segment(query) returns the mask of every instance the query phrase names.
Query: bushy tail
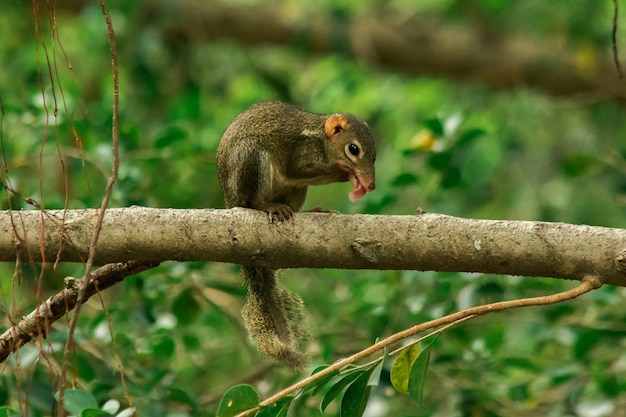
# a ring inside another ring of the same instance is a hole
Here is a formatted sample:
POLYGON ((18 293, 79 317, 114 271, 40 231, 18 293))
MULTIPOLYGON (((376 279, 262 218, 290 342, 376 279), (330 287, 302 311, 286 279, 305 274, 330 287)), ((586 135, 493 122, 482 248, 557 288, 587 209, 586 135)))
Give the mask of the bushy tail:
POLYGON ((248 299, 242 310, 243 319, 250 336, 258 345, 261 352, 268 357, 293 368, 302 368, 306 363, 306 357, 301 351, 301 346, 308 336, 304 324, 304 304, 299 296, 279 287, 274 271, 266 268, 242 266, 242 276, 248 288, 248 299))

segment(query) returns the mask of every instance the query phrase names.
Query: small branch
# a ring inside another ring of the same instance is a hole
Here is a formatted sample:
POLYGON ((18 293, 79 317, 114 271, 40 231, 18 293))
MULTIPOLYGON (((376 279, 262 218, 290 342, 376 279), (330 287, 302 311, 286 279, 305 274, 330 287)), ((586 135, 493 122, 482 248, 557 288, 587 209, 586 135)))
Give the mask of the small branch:
POLYGON ((349 357, 338 361, 326 368, 273 395, 260 403, 257 407, 240 414, 236 417, 244 417, 249 416, 263 407, 270 405, 283 398, 332 373, 340 370, 350 364, 354 363, 405 339, 427 330, 475 318, 487 314, 515 308, 547 305, 562 302, 576 298, 592 290, 600 288, 603 283, 598 277, 588 276, 576 287, 556 294, 538 297, 527 298, 482 305, 461 311, 424 323, 419 324, 389 337, 349 357))
MULTIPOLYGON (((0 362, 4 361, 10 354, 39 335, 45 337, 51 325, 76 306, 81 286, 77 285, 74 279, 67 279, 67 288, 48 299, 6 331, 0 337, 0 362)), ((128 276, 136 274, 159 265, 157 262, 135 261, 124 262, 106 265, 92 272, 89 281, 85 286, 85 301, 98 292, 110 287, 128 276)))
POLYGON ((620 65, 618 57, 617 39, 618 19, 618 0, 613 0, 614 8, 613 22, 612 35, 612 44, 613 60, 618 73, 620 79, 623 78, 623 74, 620 65))

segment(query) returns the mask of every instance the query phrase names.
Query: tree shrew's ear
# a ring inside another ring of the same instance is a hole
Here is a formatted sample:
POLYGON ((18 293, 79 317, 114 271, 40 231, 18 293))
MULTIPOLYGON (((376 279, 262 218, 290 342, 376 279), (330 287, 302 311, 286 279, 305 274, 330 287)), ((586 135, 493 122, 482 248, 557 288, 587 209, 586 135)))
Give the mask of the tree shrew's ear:
POLYGON ((343 115, 335 115, 328 117, 325 123, 325 128, 324 126, 326 136, 330 139, 333 136, 339 133, 344 130, 348 127, 348 123, 347 118, 343 115))

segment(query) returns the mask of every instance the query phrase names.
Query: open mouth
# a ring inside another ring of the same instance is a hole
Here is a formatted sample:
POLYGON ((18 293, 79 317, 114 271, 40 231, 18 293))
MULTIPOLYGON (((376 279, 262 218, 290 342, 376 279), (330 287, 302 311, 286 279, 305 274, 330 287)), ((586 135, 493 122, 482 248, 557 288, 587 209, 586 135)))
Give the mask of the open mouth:
POLYGON ((353 188, 352 192, 349 193, 349 198, 352 203, 364 197, 366 193, 375 190, 375 185, 373 180, 368 180, 368 176, 363 177, 359 172, 352 169, 352 167, 346 166, 348 164, 340 164, 342 174, 339 181, 348 181, 352 184, 353 188))
POLYGON ((350 173, 349 179, 352 184, 354 188, 352 192, 348 195, 351 202, 355 202, 365 196, 368 190, 361 182, 356 175, 350 173))

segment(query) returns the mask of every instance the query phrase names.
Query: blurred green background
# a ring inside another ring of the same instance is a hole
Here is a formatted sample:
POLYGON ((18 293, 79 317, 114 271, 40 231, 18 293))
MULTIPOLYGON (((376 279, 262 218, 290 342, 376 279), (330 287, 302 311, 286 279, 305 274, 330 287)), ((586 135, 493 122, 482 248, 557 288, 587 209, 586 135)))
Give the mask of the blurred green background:
MULTIPOLYGON (((305 208, 319 206, 347 213, 414 214, 417 209, 471 218, 554 221, 622 228, 626 226, 626 118, 623 98, 606 91, 559 95, 522 77, 509 88, 491 88, 489 80, 448 72, 427 75, 376 65, 376 60, 355 59, 345 38, 320 55, 303 39, 289 39, 273 45, 242 41, 235 36, 173 37, 175 9, 193 3, 112 1, 108 6, 115 29, 120 73, 120 169, 111 205, 187 208, 224 207, 215 169, 215 153, 221 134, 237 114, 259 100, 280 99, 319 113, 349 111, 368 121, 378 141, 377 190, 355 204, 348 202, 349 183, 310 188, 305 208)), ((100 404, 111 398, 136 406, 141 417, 213 416, 223 391, 236 383, 251 383, 266 397, 303 377, 263 360, 244 334, 239 313, 245 296, 236 265, 172 262, 129 279, 84 306, 76 333, 76 346, 70 365, 70 383, 92 393, 100 404)), ((563 305, 506 312, 465 323, 445 332, 435 343, 421 408, 390 387, 387 368, 367 407, 366 416, 626 416, 626 319, 623 288, 608 287, 563 305)), ((43 3, 5 2, 0 18, 0 90, 5 193, 1 209, 34 209, 31 199, 47 209, 98 207, 111 169, 112 76, 106 26, 98 3, 71 1, 55 5, 56 32, 51 30, 49 10, 43 3), (40 15, 38 33, 33 15, 40 15)), ((571 287, 572 283, 540 278, 406 271, 283 270, 280 274, 283 284, 305 300, 312 337, 310 370, 365 348, 377 339, 433 318, 481 303, 548 294, 571 287)), ((554 41, 591 65, 610 58, 613 3, 607 1, 560 2, 493 0, 402 1, 354 0, 307 2, 289 1, 263 2, 268 9, 305 20, 324 15, 340 26, 367 16, 403 16, 436 22, 439 27, 470 27, 492 37, 525 39, 531 47, 554 41)), ((68 326, 59 321, 46 339, 24 347, 0 371, 0 402, 31 416, 52 416, 68 326)), ((28 263, 0 265, 2 330, 62 288, 64 276, 82 276, 82 265, 42 266, 28 263)), ((291 416, 319 416, 319 396, 295 401, 291 416)), ((260 2, 231 2, 239 13, 260 2)), ((620 26, 618 48, 625 51, 626 39, 620 26)), ((336 415, 332 404, 325 415, 336 415)))

